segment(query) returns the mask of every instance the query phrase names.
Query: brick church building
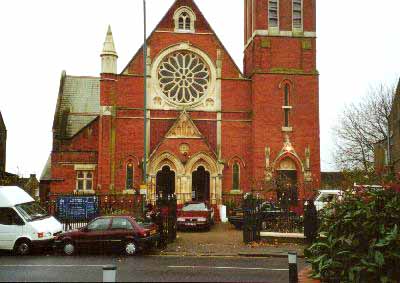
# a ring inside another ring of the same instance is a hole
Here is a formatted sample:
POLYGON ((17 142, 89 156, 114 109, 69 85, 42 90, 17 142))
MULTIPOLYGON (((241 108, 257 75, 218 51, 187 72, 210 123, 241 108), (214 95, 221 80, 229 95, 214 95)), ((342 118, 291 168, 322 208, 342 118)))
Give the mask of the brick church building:
POLYGON ((291 198, 303 198, 311 196, 320 183, 319 96, 318 73, 316 67, 316 0, 244 0, 244 71, 239 69, 193 0, 176 0, 147 39, 147 59, 143 57, 143 48, 139 49, 121 72, 117 73, 117 53, 110 27, 107 33, 101 58, 102 66, 100 77, 71 76, 62 74, 53 128, 53 148, 42 178, 47 182, 50 193, 66 193, 70 192, 93 193, 101 192, 134 193, 143 183, 143 159, 147 158, 147 199, 154 200, 157 192, 175 193, 180 204, 192 200, 207 200, 214 205, 222 203, 224 198, 252 191, 264 192, 284 175, 291 198), (147 101, 146 124, 144 117, 144 67, 147 71, 147 101), (147 129, 147 156, 144 158, 144 124, 147 129))

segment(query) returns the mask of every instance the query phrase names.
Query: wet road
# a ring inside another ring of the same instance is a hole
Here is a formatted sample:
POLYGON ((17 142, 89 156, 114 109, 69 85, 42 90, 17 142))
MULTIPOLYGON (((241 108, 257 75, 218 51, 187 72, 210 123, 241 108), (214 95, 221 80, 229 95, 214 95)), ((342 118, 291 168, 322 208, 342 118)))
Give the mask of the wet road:
MULTIPOLYGON (((73 282, 102 282, 102 266, 113 264, 117 266, 117 281, 127 282, 131 281, 142 282, 148 281, 157 282, 186 282, 190 281, 205 282, 255 282, 288 283, 288 266, 286 258, 254 258, 232 257, 188 257, 166 256, 149 256, 121 257, 117 255, 81 255, 73 257, 55 256, 39 256, 17 257, 5 255, 0 257, 0 282, 22 281, 73 282)), ((304 260, 299 259, 299 270, 304 266, 304 260)))

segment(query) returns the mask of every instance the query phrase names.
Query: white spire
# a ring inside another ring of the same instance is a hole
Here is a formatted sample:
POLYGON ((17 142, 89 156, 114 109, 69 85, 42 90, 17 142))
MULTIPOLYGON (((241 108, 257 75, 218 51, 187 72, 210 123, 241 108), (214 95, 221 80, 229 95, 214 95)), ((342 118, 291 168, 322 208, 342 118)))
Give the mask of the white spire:
POLYGON ((109 24, 107 34, 103 46, 103 50, 101 54, 102 60, 102 73, 109 73, 116 74, 117 72, 117 60, 118 56, 116 51, 112 33, 110 25, 109 24))

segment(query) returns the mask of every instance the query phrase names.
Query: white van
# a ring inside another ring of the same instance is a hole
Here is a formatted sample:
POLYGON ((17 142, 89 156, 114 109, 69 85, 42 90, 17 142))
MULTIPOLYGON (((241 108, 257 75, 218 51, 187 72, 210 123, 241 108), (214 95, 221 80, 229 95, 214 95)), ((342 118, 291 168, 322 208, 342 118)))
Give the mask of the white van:
POLYGON ((337 189, 333 189, 329 190, 319 190, 319 193, 314 202, 317 212, 318 211, 322 209, 329 203, 335 200, 341 199, 342 197, 343 192, 341 190, 337 189))
POLYGON ((46 211, 39 206, 30 195, 18 187, 13 186, 5 187, 0 187, 0 250, 8 250, 13 251, 19 255, 28 255, 32 248, 37 247, 45 247, 51 244, 54 236, 62 232, 62 225, 53 217, 48 215, 46 211))

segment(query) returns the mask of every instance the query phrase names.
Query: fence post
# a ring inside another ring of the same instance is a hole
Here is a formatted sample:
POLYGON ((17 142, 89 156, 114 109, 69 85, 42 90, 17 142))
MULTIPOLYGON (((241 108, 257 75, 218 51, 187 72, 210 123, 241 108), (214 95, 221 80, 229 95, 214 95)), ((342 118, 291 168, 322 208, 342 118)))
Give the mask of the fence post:
POLYGON ((288 254, 289 272, 289 283, 298 283, 298 277, 297 258, 297 253, 295 252, 289 252, 288 254))
POLYGON ((103 266, 103 282, 116 282, 116 273, 117 267, 115 265, 111 265, 109 266, 103 266))

